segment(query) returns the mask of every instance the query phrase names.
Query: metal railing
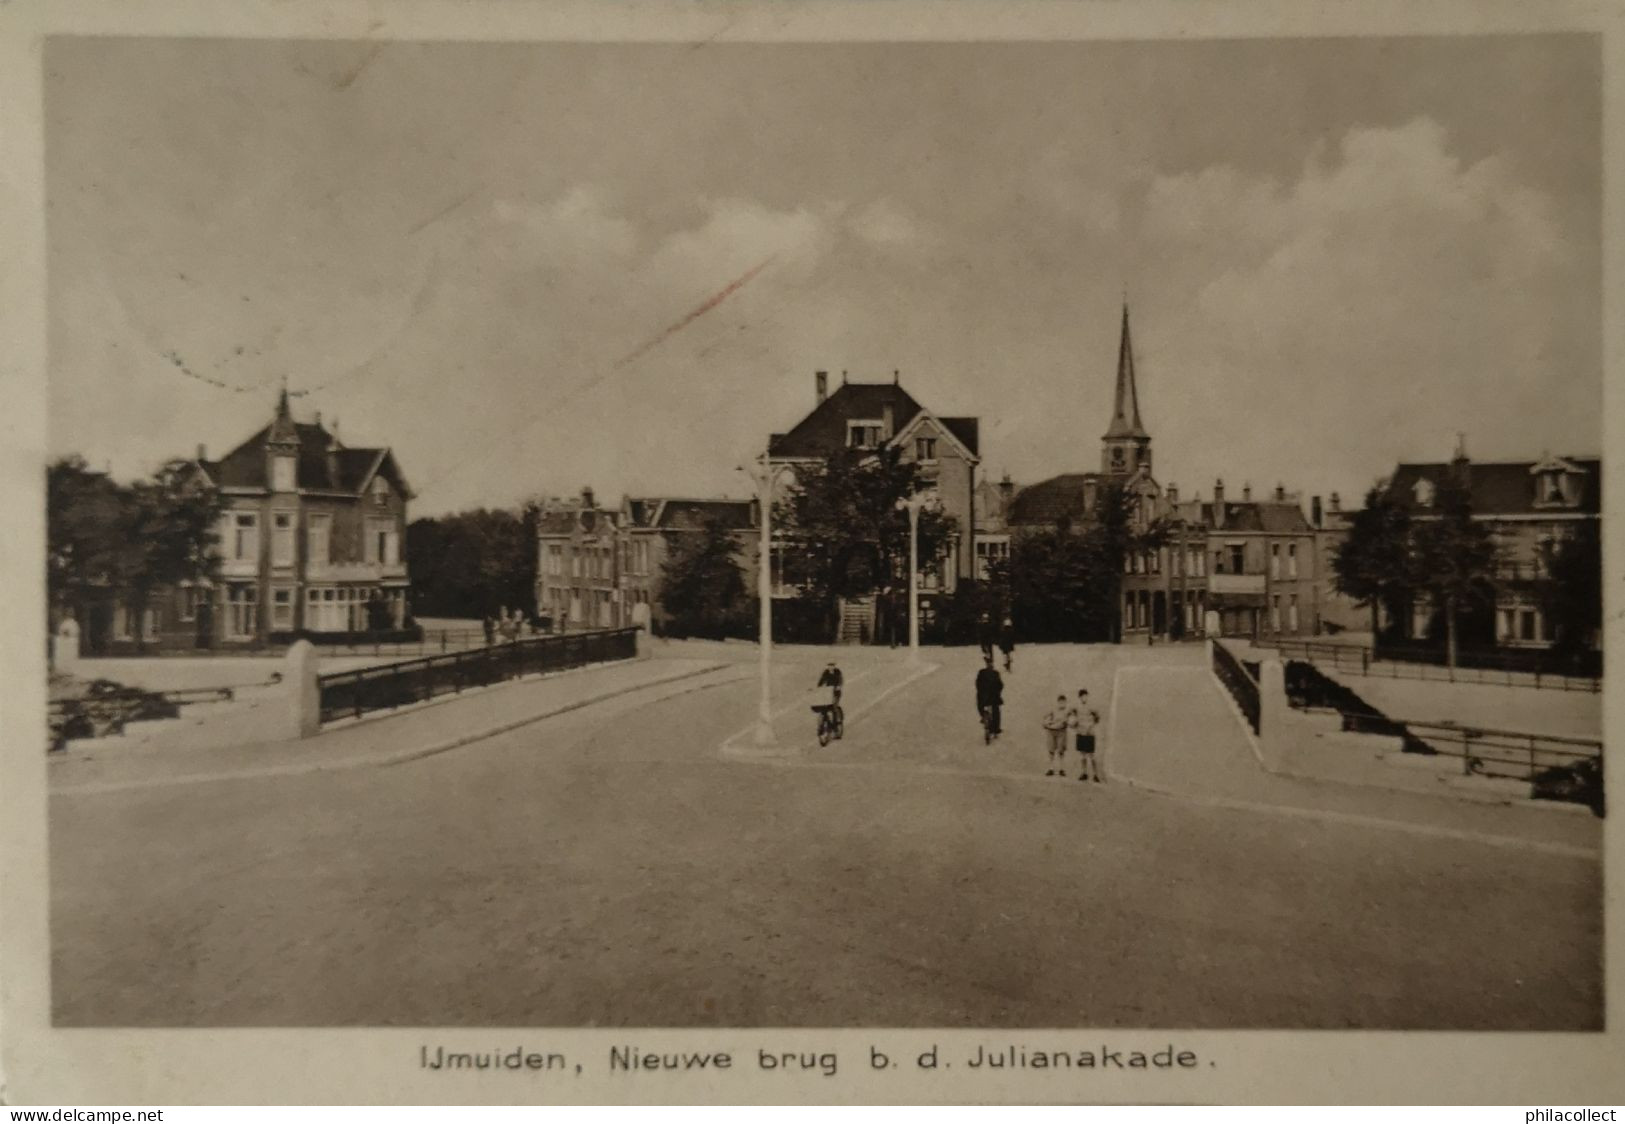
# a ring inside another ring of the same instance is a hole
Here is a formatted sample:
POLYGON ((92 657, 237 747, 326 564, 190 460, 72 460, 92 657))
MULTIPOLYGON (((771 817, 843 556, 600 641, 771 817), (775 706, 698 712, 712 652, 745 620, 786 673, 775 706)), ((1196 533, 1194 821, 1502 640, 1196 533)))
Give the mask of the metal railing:
MULTIPOLYGON (((179 658, 198 657, 263 657, 285 655, 290 644, 283 642, 267 643, 227 640, 211 646, 198 646, 192 632, 170 632, 147 638, 144 648, 137 648, 134 640, 119 639, 108 650, 83 652, 85 659, 149 657, 179 658)), ((314 643, 319 654, 326 656, 427 656, 487 646, 488 642, 482 628, 425 630, 421 638, 413 640, 357 639, 342 643, 314 643)), ((488 643, 495 645, 519 642, 498 633, 488 643)), ((533 632, 520 639, 564 635, 568 633, 548 632, 538 634, 533 632)))
POLYGON ((1366 646, 1326 644, 1259 639, 1253 646, 1275 649, 1284 658, 1295 658, 1363 676, 1578 691, 1596 693, 1601 690, 1601 677, 1578 675, 1515 666, 1510 657, 1500 666, 1493 666, 1493 655, 1484 653, 1474 654, 1478 665, 1450 667, 1441 663, 1383 658, 1388 652, 1377 652, 1366 646))
POLYGON ((1409 734, 1434 754, 1461 758, 1463 774, 1504 777, 1528 781, 1547 768, 1572 765, 1579 760, 1601 760, 1601 741, 1596 739, 1469 726, 1450 721, 1427 721, 1340 712, 1345 730, 1358 733, 1387 732, 1395 727, 1409 734))
POLYGON ((391 709, 526 675, 633 658, 636 654, 637 628, 627 628, 551 635, 490 645, 473 648, 319 677, 321 721, 329 722, 382 709, 391 709))
POLYGON ((1260 731, 1260 691, 1258 679, 1219 641, 1213 641, 1212 646, 1212 672, 1235 700, 1255 735, 1260 731))

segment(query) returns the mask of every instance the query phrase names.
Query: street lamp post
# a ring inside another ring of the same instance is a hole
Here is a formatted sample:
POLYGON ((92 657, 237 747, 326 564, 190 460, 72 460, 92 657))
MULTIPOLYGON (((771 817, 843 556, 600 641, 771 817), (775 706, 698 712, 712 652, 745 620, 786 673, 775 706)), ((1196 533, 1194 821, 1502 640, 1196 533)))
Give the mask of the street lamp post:
POLYGON ((741 469, 749 474, 757 487, 760 525, 758 580, 759 623, 759 697, 757 722, 753 740, 756 746, 765 750, 778 746, 771 719, 772 599, 771 527, 773 488, 778 472, 764 453, 757 470, 741 469))
POLYGON ((898 501, 897 506, 908 511, 910 524, 909 600, 909 651, 908 662, 913 665, 919 663, 918 558, 918 523, 920 511, 931 502, 930 493, 918 492, 898 501))

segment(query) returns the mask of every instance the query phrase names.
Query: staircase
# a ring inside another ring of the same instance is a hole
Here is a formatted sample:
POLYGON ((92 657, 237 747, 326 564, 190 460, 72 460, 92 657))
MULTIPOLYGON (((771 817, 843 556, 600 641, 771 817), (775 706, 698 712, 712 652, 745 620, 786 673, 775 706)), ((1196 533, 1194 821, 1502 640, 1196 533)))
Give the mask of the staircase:
POLYGON ((836 639, 839 644, 858 644, 871 642, 875 635, 875 598, 871 596, 859 598, 843 598, 839 603, 839 622, 836 639))

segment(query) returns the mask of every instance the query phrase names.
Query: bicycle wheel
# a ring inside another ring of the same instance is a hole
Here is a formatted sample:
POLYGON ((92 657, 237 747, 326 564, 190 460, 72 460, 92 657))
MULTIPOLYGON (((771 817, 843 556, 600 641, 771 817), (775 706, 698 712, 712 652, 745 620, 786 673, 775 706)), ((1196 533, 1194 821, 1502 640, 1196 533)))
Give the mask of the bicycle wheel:
POLYGON ((841 739, 844 735, 844 712, 837 706, 833 712, 833 733, 836 740, 841 739))
POLYGON ((821 747, 829 745, 833 732, 833 724, 827 712, 820 716, 817 733, 818 742, 821 747))

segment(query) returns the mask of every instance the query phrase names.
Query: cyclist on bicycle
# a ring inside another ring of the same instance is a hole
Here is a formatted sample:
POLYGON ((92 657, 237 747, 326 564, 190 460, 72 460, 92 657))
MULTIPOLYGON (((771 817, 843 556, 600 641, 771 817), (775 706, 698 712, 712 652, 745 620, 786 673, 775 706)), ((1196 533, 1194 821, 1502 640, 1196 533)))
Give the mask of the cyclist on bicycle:
POLYGON ((835 661, 831 660, 827 664, 817 683, 818 688, 829 687, 831 691, 831 705, 838 708, 840 704, 844 679, 842 673, 835 661))
POLYGON ((999 672, 995 669, 993 657, 989 654, 984 661, 984 666, 977 674, 975 683, 977 708, 986 725, 988 738, 997 738, 1001 731, 1001 715, 1003 682, 999 672))

